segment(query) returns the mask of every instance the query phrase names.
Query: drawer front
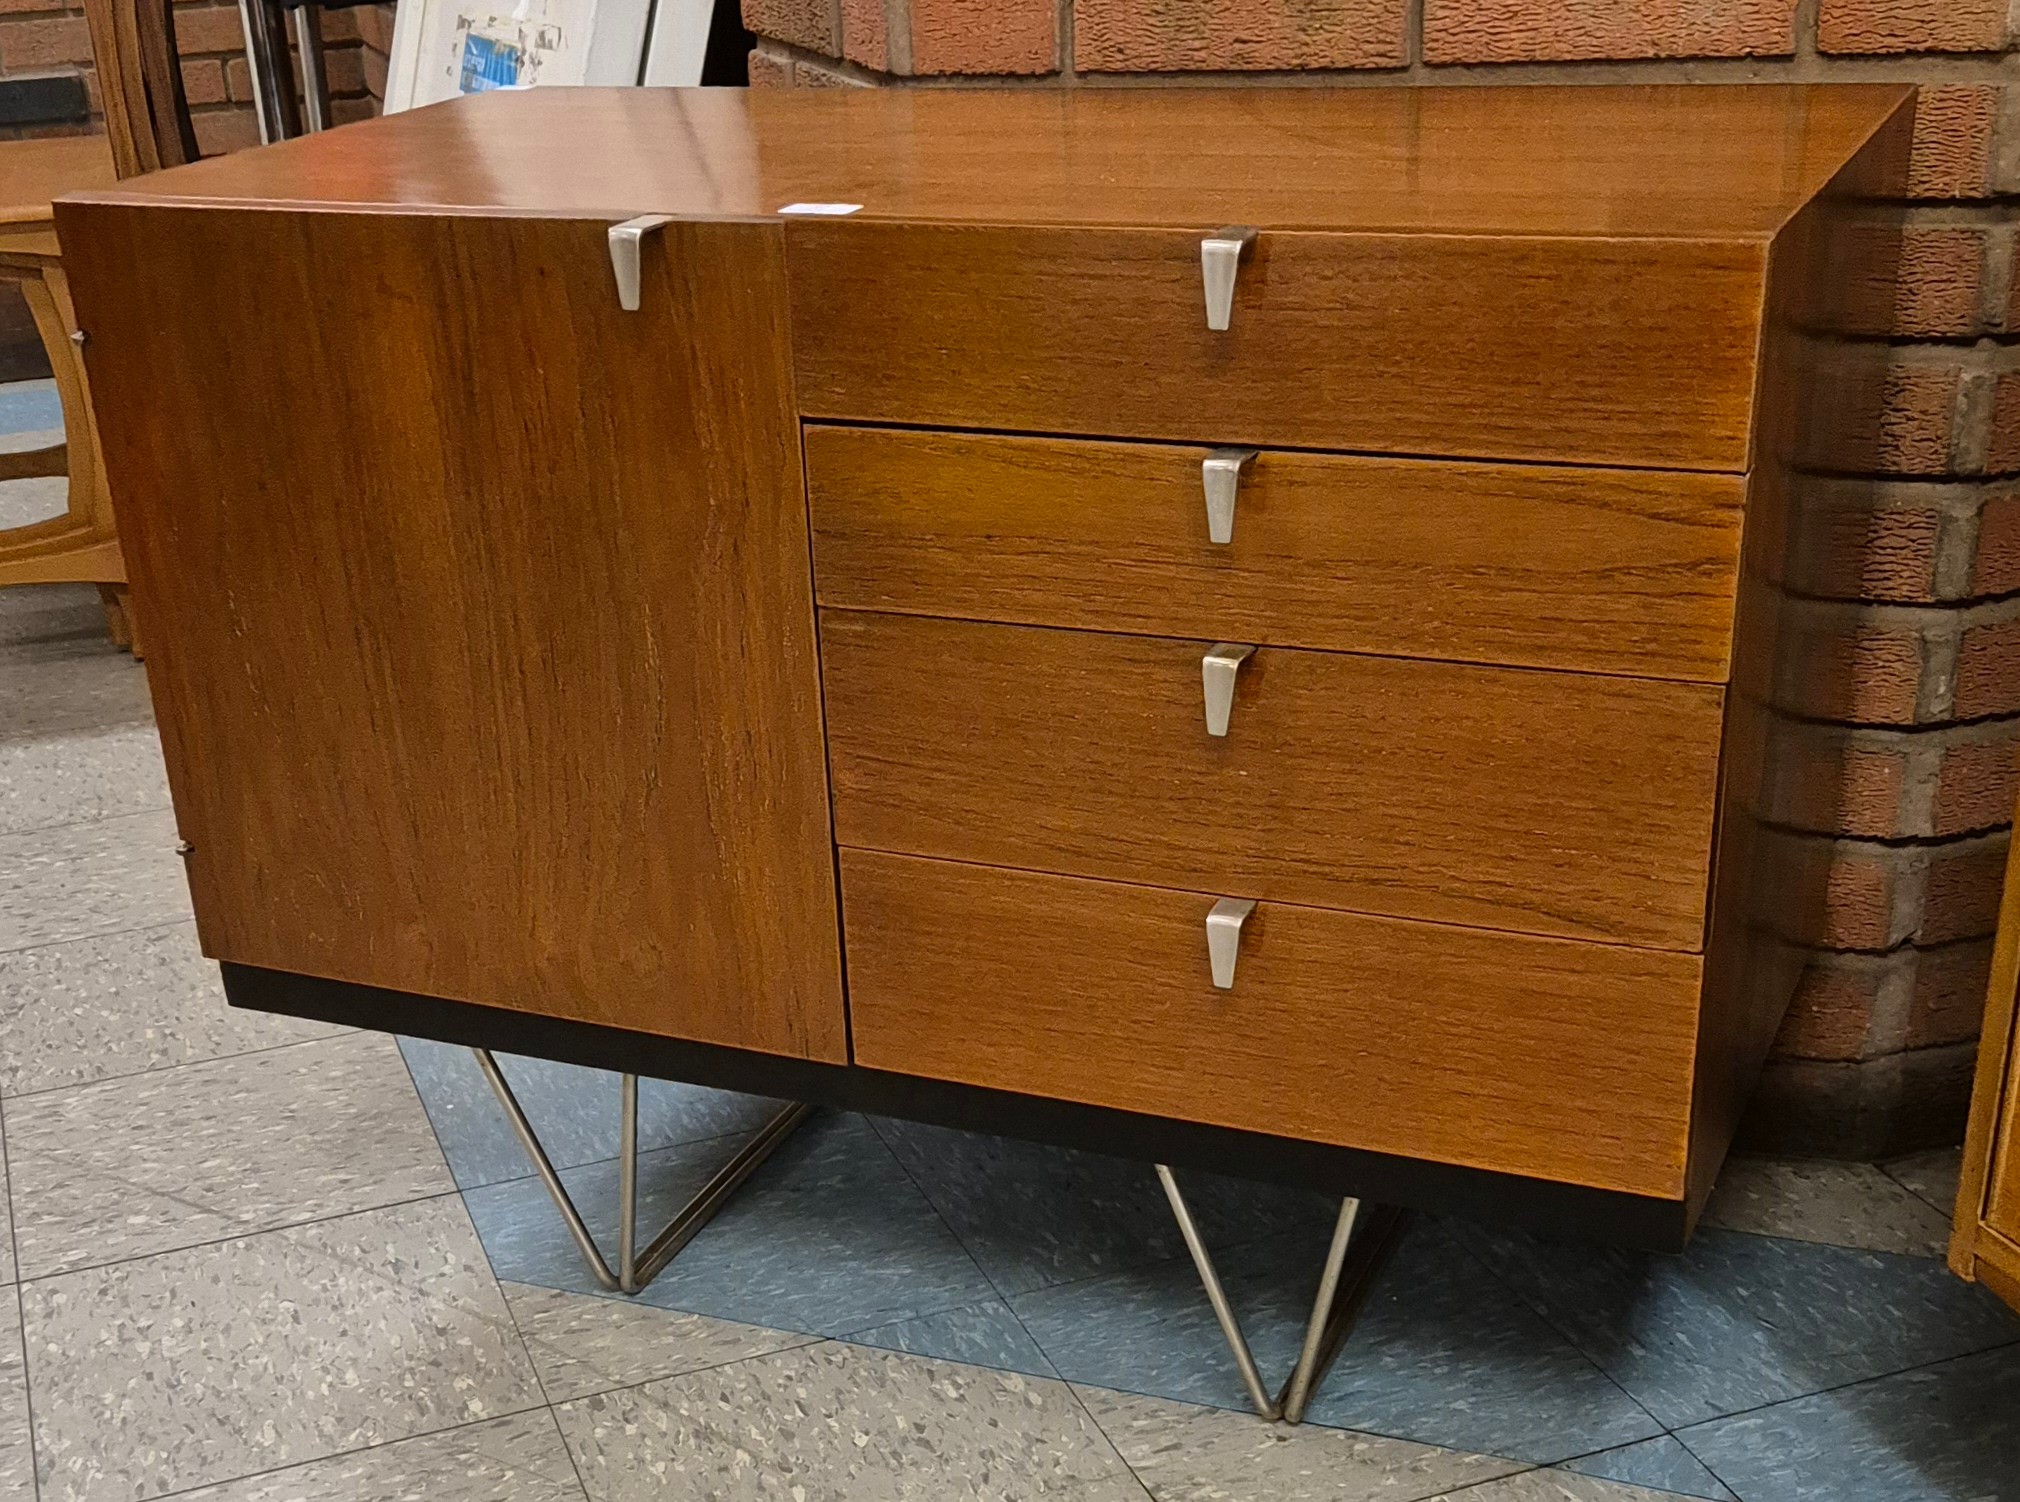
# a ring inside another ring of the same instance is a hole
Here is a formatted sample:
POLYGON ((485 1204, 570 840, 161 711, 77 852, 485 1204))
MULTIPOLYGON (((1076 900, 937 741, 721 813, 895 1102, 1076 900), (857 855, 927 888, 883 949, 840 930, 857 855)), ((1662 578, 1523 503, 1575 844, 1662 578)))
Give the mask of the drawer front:
POLYGON ((1202 661, 1206 643, 824 610, 820 621, 837 839, 844 845, 1472 925, 1696 950, 1702 943, 1722 694, 1707 686, 1262 648, 1239 665, 1226 736, 1206 733, 1202 661))
POLYGON ((868 1067, 1643 1194, 1680 1196, 1688 1128, 1700 957, 1374 918, 1263 902, 1243 922, 1231 989, 1214 987, 1204 929, 1213 896, 844 850, 842 882, 854 1060, 868 1067))
POLYGON ((1738 476, 1449 463, 1263 451, 1238 470, 1230 541, 1209 538, 1201 447, 810 426, 804 438, 819 600, 840 607, 1161 635, 1221 634, 1252 642, 1723 682, 1729 658, 1743 497, 1738 476))
POLYGON ((796 368, 802 412, 812 417, 1173 440, 1731 471, 1744 471, 1765 270, 1765 242, 1262 232, 1238 271, 1227 330, 1207 329, 1199 234, 1160 230, 1065 229, 796 220, 787 225, 796 368))

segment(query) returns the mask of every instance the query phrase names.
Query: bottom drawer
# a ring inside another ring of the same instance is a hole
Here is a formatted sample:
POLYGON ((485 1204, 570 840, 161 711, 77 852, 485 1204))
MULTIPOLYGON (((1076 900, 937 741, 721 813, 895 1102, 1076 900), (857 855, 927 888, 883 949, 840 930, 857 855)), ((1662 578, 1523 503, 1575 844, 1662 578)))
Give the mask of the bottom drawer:
POLYGON ((844 849, 840 863, 854 1061, 867 1067, 1664 1198, 1682 1196, 1702 958, 1694 955, 1576 942, 1263 903, 1242 924, 1232 988, 1214 986, 1205 932, 1210 895, 844 849))

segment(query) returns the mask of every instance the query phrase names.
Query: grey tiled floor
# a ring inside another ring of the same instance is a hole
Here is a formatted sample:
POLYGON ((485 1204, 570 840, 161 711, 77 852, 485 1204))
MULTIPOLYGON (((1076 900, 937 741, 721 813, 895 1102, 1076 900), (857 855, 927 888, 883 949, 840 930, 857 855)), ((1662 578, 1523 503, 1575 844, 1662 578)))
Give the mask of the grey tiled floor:
MULTIPOLYGON (((1136 1165, 858 1116, 817 1115, 641 1301, 595 1294, 466 1056, 436 1045, 228 1011, 195 945, 138 667, 106 646, 91 592, 48 588, 0 596, 0 1502, 199 1497, 225 1502, 715 1499, 1155 1498, 1157 1502, 1639 1502, 1682 1495, 1760 1502, 1925 1502, 2020 1498, 2020 1324, 1937 1265, 1955 1154, 1872 1167, 1736 1162, 1691 1253, 1656 1259, 1422 1219, 1386 1271, 1304 1429, 1269 1428, 1250 1417, 1153 1181, 1136 1165)), ((1200 1215, 1266 1365, 1287 1363, 1329 1215, 1313 1197, 1194 1176, 1200 1215)), ((615 1177, 612 1082, 581 1069, 506 1060, 571 1180, 601 1215, 615 1177)), ((763 1103, 677 1085, 646 1090, 647 1196, 675 1201, 763 1116, 763 1103)))

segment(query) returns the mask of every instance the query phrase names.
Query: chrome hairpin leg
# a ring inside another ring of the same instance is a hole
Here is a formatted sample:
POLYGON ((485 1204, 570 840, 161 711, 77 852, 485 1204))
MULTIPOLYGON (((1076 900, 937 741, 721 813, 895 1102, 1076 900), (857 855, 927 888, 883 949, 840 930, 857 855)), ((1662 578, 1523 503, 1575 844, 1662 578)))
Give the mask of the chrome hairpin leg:
POLYGON ((634 1294, 643 1289, 716 1216, 737 1189, 812 1111, 810 1104, 792 1103, 778 1112, 717 1171, 640 1253, 637 1241, 638 1075, 626 1073, 620 1077, 619 1212, 619 1268, 613 1273, 490 1051, 474 1047, 472 1051, 596 1281, 606 1290, 634 1294))
POLYGON ((1269 1393, 1189 1207, 1169 1167, 1158 1164, 1156 1172, 1253 1406, 1265 1420, 1301 1423, 1313 1392, 1339 1350, 1363 1296, 1403 1225, 1403 1211, 1387 1206, 1364 1207, 1356 1198, 1342 1200, 1294 1372, 1274 1397, 1269 1393))

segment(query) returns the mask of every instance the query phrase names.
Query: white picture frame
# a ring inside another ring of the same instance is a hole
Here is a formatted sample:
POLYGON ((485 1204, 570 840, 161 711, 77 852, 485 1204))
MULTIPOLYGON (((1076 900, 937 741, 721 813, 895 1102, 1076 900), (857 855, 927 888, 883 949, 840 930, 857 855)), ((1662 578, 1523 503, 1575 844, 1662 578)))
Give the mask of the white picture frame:
POLYGON ((396 11, 384 108, 388 114, 485 89, 562 85, 691 85, 699 82, 713 8, 710 0, 424 0, 402 0, 396 11))

